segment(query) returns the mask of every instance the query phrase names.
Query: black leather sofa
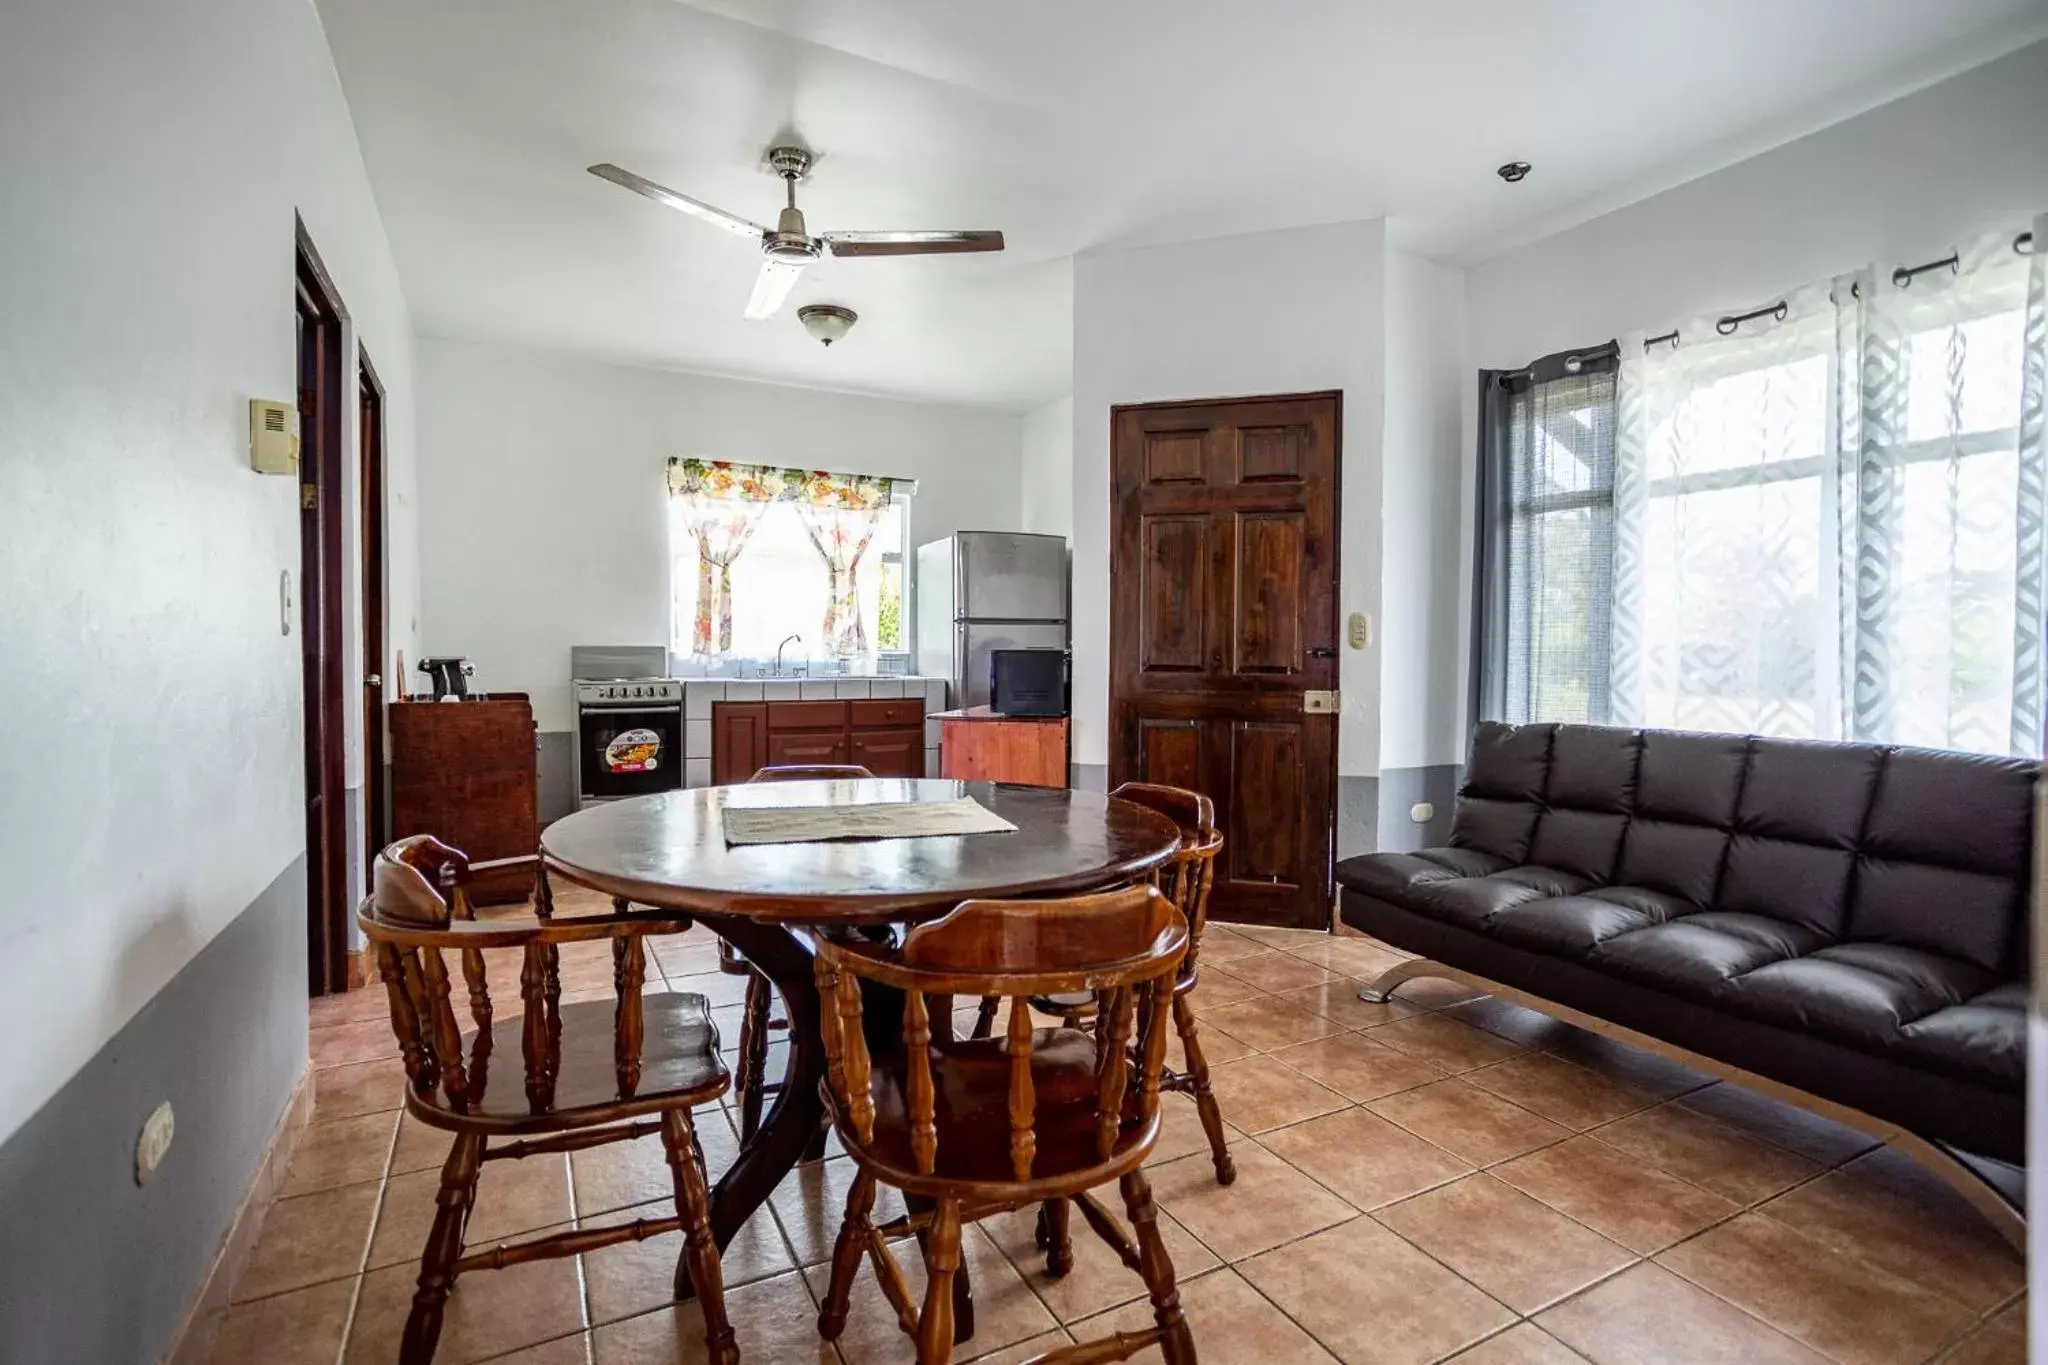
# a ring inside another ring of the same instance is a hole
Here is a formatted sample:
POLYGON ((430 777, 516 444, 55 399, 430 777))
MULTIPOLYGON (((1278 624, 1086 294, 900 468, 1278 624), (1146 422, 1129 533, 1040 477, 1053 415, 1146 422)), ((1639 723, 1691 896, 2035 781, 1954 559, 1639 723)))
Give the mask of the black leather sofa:
MULTIPOLYGON (((2036 762, 1885 746, 1585 726, 1485 724, 1476 733, 1447 848, 1357 856, 1337 866, 1344 922, 1408 952, 1900 1127, 1937 1148, 2019 1163, 2024 1159, 2029 878, 2036 762)), ((1431 972, 1427 962, 1395 970, 1383 984, 1431 972)))

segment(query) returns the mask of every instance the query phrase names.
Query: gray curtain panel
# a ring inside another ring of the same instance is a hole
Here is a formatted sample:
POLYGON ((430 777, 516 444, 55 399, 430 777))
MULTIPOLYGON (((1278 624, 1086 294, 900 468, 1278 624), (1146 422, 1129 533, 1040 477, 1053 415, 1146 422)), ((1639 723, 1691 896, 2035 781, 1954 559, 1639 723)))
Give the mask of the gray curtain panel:
POLYGON ((1614 535, 1617 346, 1612 343, 1549 356, 1517 371, 1481 371, 1475 579, 1474 719, 1535 720, 1609 722, 1614 535))

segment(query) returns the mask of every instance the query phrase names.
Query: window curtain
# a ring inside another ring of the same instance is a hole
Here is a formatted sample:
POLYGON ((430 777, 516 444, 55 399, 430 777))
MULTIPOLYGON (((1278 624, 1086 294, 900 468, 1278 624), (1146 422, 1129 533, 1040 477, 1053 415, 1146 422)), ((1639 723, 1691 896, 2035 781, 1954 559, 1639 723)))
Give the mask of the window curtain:
POLYGON ((1481 371, 1480 469, 1477 494, 1478 610, 1475 626, 1474 704, 1480 716, 1520 722, 1535 719, 1606 723, 1609 718, 1609 629, 1614 572, 1615 414, 1616 351, 1611 344, 1558 354, 1518 371, 1481 371))
POLYGON ((1681 324, 1677 343, 1624 336, 1617 393, 1616 546, 1612 626, 1612 719, 1619 724, 1814 737, 1836 734, 1831 417, 1835 314, 1826 286, 1795 294, 1743 321, 1711 316, 1681 324))
POLYGON ((793 485, 789 494, 812 542, 826 565, 828 576, 828 601, 822 624, 822 637, 832 657, 852 657, 867 652, 867 635, 859 604, 859 572, 862 560, 891 497, 894 481, 888 478, 808 472, 793 485))
POLYGON ((2042 255, 2021 256, 2006 233, 1959 252, 1953 265, 1905 276, 1866 272, 1836 298, 1843 308, 1841 512, 1847 728, 1851 735, 1941 747, 2035 755, 2042 751, 2044 455, 2040 438, 2043 352, 2042 255))
POLYGON ((696 543, 698 588, 691 635, 691 653, 702 658, 730 653, 733 635, 731 569, 769 506, 784 494, 789 485, 789 472, 776 468, 688 458, 672 458, 668 465, 668 487, 681 525, 696 543))
MULTIPOLYGON (((1974 244, 1934 269, 1885 273, 1874 269, 1795 292, 1777 304, 1682 324, 1677 342, 1622 338, 1617 390, 1609 679, 1613 723, 1868 740, 2039 756, 2044 735, 2044 607, 2048 607, 2048 460, 2042 416, 2048 348, 2048 296, 2041 253, 2020 254, 2010 233, 1974 244)), ((1578 718, 1554 707, 1537 719, 1578 718)))

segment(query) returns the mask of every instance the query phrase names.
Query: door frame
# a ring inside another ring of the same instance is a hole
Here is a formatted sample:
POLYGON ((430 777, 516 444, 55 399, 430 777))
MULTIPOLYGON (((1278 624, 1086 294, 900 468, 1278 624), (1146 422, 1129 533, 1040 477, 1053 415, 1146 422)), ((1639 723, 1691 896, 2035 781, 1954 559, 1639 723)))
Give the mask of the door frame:
POLYGON ((388 820, 386 707, 391 678, 387 639, 387 602, 385 390, 366 349, 359 347, 358 439, 360 596, 363 648, 363 850, 365 887, 376 855, 388 840, 388 820))
MULTIPOLYGON (((1129 623, 1120 626, 1115 613, 1117 500, 1116 433, 1120 417, 1127 413, 1175 409, 1241 406, 1248 404, 1329 401, 1332 406, 1331 534, 1330 553, 1332 635, 1337 651, 1333 682, 1341 695, 1344 613, 1342 580, 1343 558, 1344 393, 1340 388, 1308 391, 1208 397, 1113 404, 1109 409, 1107 489, 1111 544, 1108 551, 1111 653, 1107 663, 1108 778, 1111 788, 1117 784, 1120 772, 1129 772, 1136 739, 1121 732, 1117 647, 1129 623)), ((1335 922, 1334 858, 1341 791, 1340 774, 1343 710, 1341 699, 1329 748, 1326 828, 1322 832, 1322 896, 1325 906, 1325 929, 1335 922)))
POLYGON ((294 358, 299 380, 300 433, 299 498, 301 544, 299 613, 306 791, 308 982, 313 996, 347 990, 349 941, 344 674, 345 635, 343 492, 345 332, 348 314, 301 218, 295 231, 295 305, 299 317, 314 330, 309 357, 303 340, 294 358), (309 398, 313 420, 305 420, 309 398))

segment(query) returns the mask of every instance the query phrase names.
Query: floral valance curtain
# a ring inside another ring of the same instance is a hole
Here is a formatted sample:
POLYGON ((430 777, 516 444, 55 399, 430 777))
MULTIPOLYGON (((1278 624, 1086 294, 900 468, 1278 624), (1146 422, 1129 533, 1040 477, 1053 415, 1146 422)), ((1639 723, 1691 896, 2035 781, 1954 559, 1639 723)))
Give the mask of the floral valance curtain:
POLYGON ((700 656, 724 655, 732 650, 731 569, 763 515, 778 501, 792 502, 824 564, 830 586, 822 637, 833 654, 843 656, 865 652, 866 634, 858 606, 858 575, 863 555, 899 481, 882 477, 678 457, 668 461, 668 486, 683 525, 696 542, 698 553, 698 589, 691 651, 700 656))

